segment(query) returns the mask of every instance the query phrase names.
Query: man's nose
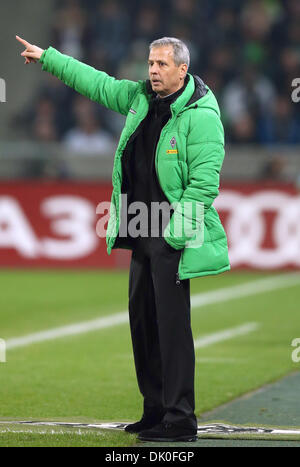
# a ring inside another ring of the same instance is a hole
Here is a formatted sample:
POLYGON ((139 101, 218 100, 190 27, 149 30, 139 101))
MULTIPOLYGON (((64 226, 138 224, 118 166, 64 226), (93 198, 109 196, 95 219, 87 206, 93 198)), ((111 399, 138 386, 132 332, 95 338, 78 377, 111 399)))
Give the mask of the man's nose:
POLYGON ((158 70, 158 65, 154 64, 153 65, 152 64, 150 68, 150 72, 153 76, 153 74, 157 74, 158 70))

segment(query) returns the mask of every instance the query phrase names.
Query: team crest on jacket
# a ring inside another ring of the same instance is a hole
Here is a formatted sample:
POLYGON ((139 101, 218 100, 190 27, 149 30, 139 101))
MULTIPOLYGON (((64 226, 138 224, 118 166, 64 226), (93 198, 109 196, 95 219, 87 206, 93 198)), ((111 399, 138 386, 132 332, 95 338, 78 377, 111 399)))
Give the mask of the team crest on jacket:
POLYGON ((173 150, 176 144, 176 140, 175 137, 172 137, 171 141, 170 139, 171 148, 172 146, 173 150))

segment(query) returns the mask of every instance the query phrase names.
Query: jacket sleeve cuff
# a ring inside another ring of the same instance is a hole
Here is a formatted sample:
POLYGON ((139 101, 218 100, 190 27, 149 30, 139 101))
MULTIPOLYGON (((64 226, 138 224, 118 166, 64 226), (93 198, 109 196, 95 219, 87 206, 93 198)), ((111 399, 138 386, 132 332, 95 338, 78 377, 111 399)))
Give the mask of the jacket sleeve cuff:
POLYGON ((60 54, 56 49, 50 46, 46 49, 45 49, 40 58, 39 61, 42 65, 42 70, 45 71, 49 71, 49 67, 51 63, 51 57, 55 57, 60 54), (50 63, 49 61, 50 59, 50 63))
POLYGON ((48 49, 45 49, 42 54, 39 60, 40 63, 43 64, 44 64, 45 57, 48 49))

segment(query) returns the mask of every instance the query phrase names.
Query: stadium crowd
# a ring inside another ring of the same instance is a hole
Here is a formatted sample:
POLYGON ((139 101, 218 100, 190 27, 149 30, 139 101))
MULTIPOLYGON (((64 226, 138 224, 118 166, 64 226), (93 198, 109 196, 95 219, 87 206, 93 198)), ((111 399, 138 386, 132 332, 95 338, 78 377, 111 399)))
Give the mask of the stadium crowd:
MULTIPOLYGON (((163 36, 179 37, 188 44, 191 54, 190 72, 199 75, 214 92, 220 104, 227 143, 258 143, 264 145, 300 144, 300 105, 292 101, 292 81, 300 75, 300 0, 292 0, 166 0, 162 1, 114 0, 58 0, 56 7, 49 44, 63 53, 70 55, 116 77, 135 80, 147 78, 147 59, 149 42, 163 36)), ((79 95, 52 76, 45 73, 34 103, 26 112, 22 124, 28 126, 32 139, 45 142, 61 141, 73 152, 80 151, 104 153, 111 151, 124 123, 123 117, 111 112, 79 95)))

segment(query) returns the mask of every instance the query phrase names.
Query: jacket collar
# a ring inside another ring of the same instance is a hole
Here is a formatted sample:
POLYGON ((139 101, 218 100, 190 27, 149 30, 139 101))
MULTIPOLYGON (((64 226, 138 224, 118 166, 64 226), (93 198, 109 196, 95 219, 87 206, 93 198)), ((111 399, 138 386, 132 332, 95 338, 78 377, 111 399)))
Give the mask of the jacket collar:
MULTIPOLYGON (((170 106, 174 114, 178 114, 185 107, 190 106, 206 94, 208 90, 201 78, 196 75, 192 75, 188 73, 187 76, 188 81, 183 92, 179 96, 170 106)), ((146 91, 150 98, 156 95, 156 94, 152 89, 151 85, 150 80, 146 80, 145 84, 146 86, 146 91)))

